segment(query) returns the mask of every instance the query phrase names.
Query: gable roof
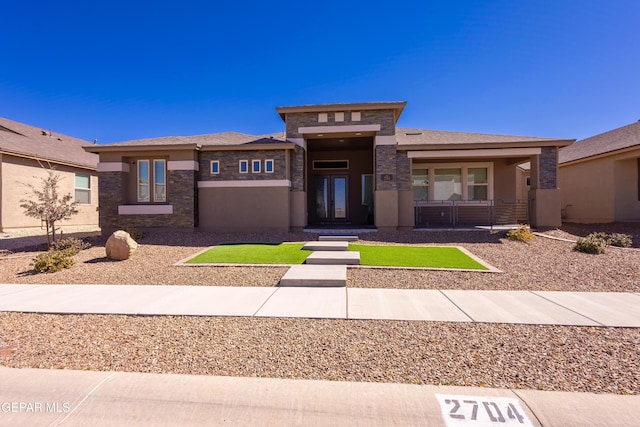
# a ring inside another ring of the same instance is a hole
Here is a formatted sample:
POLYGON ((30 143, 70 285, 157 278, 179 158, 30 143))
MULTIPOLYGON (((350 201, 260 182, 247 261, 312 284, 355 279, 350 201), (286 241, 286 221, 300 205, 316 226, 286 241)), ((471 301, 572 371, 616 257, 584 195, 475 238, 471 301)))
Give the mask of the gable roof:
POLYGON ((560 150, 559 155, 559 163, 561 164, 590 158, 592 157, 616 152, 625 149, 635 147, 640 147, 640 121, 598 135, 581 140, 570 146, 560 150))
POLYGON ((144 139, 120 142, 106 145, 93 145, 83 147, 88 151, 92 153, 97 153, 107 151, 114 151, 122 149, 163 149, 170 148, 197 149, 209 147, 223 147, 274 144, 288 144, 282 133, 270 134, 259 136, 252 135, 235 132, 223 132, 219 133, 190 136, 174 136, 144 139))
POLYGON ((453 149, 474 147, 521 146, 521 145, 532 146, 565 146, 573 143, 576 140, 570 139, 547 138, 505 135, 430 130, 411 128, 396 128, 396 136, 399 148, 409 148, 415 146, 422 146, 431 149, 453 149))
POLYGON ((97 169, 98 156, 85 151, 82 147, 90 142, 40 128, 17 122, 0 117, 0 152, 21 157, 31 158, 61 164, 92 169, 97 169))

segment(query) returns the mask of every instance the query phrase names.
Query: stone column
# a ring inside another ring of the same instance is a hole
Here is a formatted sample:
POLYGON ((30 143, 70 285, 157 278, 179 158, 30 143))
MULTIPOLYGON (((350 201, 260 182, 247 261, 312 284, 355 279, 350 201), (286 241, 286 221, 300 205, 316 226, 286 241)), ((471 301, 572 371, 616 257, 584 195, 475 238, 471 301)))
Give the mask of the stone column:
POLYGON ((558 185, 558 147, 543 147, 539 155, 532 156, 531 161, 531 189, 529 192, 529 202, 531 206, 531 224, 536 227, 558 227, 562 225, 561 214, 561 194, 558 185))

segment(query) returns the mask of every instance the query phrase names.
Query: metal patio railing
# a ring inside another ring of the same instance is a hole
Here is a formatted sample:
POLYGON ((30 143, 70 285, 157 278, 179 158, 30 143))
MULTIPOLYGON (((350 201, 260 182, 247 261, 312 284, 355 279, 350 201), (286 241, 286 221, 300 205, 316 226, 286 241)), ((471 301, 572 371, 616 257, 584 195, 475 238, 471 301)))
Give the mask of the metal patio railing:
POLYGON ((527 199, 497 199, 482 201, 415 201, 415 227, 437 227, 482 226, 505 225, 529 223, 530 217, 530 205, 527 199))

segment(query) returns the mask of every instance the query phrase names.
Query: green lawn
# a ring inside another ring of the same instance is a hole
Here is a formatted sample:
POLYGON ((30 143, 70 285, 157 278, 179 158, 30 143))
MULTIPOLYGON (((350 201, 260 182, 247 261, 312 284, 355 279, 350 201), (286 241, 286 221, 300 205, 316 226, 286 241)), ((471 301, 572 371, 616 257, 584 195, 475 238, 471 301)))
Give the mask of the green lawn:
POLYGON ((307 250, 302 250, 303 244, 285 243, 279 244, 223 244, 216 246, 201 254, 187 261, 187 263, 220 263, 243 264, 302 264, 311 252, 307 250))
MULTIPOLYGON (((360 252, 361 260, 361 265, 368 266, 419 267, 489 270, 471 258, 457 248, 453 247, 386 246, 372 245, 350 244, 348 250, 360 252)), ((303 243, 292 243, 266 244, 220 244, 185 262, 192 264, 205 263, 254 264, 302 264, 312 251, 302 250, 303 243)))
POLYGON ((489 270, 488 268, 474 260, 457 248, 453 247, 428 247, 406 246, 378 246, 371 245, 349 244, 349 250, 354 251, 360 251, 361 265, 376 266, 415 267, 446 268, 489 270))

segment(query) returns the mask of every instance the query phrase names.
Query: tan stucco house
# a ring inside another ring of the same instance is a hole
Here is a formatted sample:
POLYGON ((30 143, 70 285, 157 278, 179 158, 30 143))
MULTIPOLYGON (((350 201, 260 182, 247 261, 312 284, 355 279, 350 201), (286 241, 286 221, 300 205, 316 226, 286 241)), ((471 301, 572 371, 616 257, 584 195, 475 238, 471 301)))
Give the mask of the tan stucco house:
POLYGON ((571 222, 596 223, 619 221, 640 221, 640 121, 577 142, 560 150, 560 162, 559 175, 564 219, 571 222))
POLYGON ((397 128, 396 124, 406 105, 405 101, 368 103, 311 105, 275 108, 285 125, 283 133, 255 136, 232 132, 184 137, 166 137, 84 147, 88 152, 99 154, 100 226, 105 231, 123 227, 167 227, 209 230, 293 230, 314 227, 332 228, 363 227, 392 230, 422 227, 453 226, 529 222, 538 226, 560 226, 560 191, 557 185, 557 161, 559 148, 569 145, 573 140, 397 128), (517 165, 527 161, 533 165, 531 190, 525 195, 518 194, 517 165))
POLYGON ((28 185, 32 184, 35 188, 41 188, 42 184, 41 178, 47 177, 47 170, 52 168, 61 175, 58 191, 60 195, 72 194, 79 203, 78 207, 79 213, 70 219, 56 225, 65 226, 98 226, 98 183, 97 170, 98 156, 82 149, 89 142, 0 117, 0 231, 7 231, 17 229, 41 227, 41 220, 25 216, 19 200, 30 198, 32 193, 28 185))

